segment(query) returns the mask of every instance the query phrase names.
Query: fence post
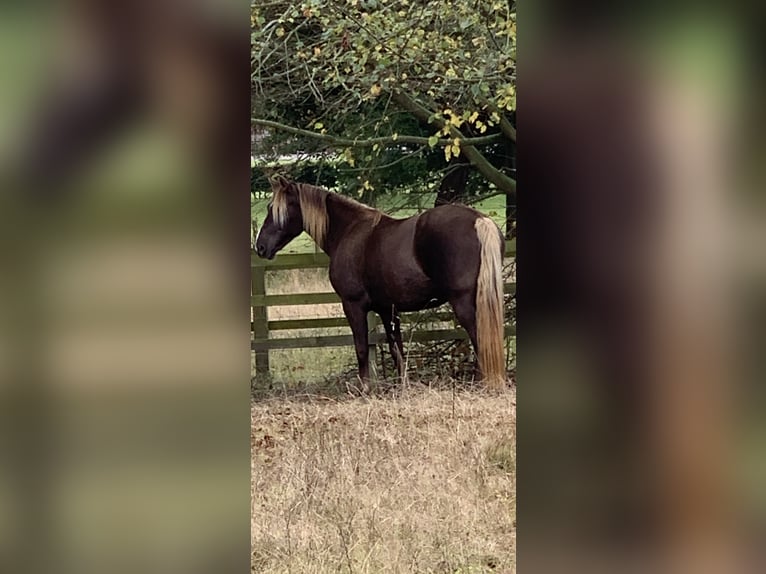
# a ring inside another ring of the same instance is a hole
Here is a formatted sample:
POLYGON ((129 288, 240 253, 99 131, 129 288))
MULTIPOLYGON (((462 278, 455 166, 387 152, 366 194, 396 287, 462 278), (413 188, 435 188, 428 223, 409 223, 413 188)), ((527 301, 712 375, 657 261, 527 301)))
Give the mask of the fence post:
MULTIPOLYGON (((252 306, 253 314, 253 328, 255 339, 268 339, 269 334, 267 310, 266 305, 252 306)), ((265 267, 260 265, 252 268, 251 281, 251 295, 266 295, 265 282, 265 267)), ((255 355, 256 363, 256 373, 260 375, 269 374, 269 352, 267 348, 261 350, 257 350, 255 355)))

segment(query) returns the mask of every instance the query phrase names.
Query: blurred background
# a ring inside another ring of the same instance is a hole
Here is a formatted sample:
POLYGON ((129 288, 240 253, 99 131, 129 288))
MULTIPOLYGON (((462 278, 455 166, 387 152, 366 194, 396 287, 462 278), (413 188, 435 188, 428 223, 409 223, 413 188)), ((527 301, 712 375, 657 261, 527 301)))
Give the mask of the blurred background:
POLYGON ((0 453, 0 568, 5 571, 120 572, 151 571, 174 572, 245 570, 249 563, 249 357, 248 282, 249 185, 248 6, 240 2, 108 2, 100 0, 5 3, 0 18, 0 204, 0 453))
POLYGON ((766 468, 763 368, 766 213, 763 201, 763 11, 755 6, 679 5, 579 5, 549 2, 519 7, 519 20, 527 34, 519 41, 519 84, 518 323, 518 562, 520 571, 614 571, 723 572, 763 571, 766 468))

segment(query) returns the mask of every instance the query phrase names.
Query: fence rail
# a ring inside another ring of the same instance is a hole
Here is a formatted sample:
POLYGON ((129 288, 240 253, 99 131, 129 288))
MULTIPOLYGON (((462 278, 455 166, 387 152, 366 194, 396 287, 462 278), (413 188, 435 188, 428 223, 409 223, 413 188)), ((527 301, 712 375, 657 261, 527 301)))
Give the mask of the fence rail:
MULTIPOLYGON (((345 317, 325 317, 305 319, 268 320, 268 307, 287 305, 292 306, 340 303, 340 299, 335 292, 312 293, 266 294, 265 275, 267 271, 329 267, 329 258, 322 253, 280 255, 269 261, 258 258, 255 254, 251 254, 251 303, 253 318, 251 325, 251 350, 255 352, 257 373, 269 372, 269 351, 279 349, 343 346, 353 346, 353 338, 351 334, 306 336, 287 338, 269 338, 269 332, 302 329, 349 327, 345 317)), ((462 329, 416 330, 407 339, 418 342, 468 339, 468 334, 462 329)), ((379 321, 377 315, 371 313, 368 321, 370 330, 369 343, 372 351, 379 344, 385 342, 385 334, 378 331, 379 321)), ((450 321, 455 317, 451 312, 436 311, 429 318, 429 322, 450 321)), ((403 324, 411 324, 422 321, 422 317, 416 313, 402 313, 401 320, 403 324)), ((509 240, 505 246, 505 257, 515 257, 515 240, 509 240)), ((504 288, 505 293, 515 293, 516 283, 505 283, 504 288)), ((515 328, 507 324, 505 331, 506 336, 515 336, 515 328)))

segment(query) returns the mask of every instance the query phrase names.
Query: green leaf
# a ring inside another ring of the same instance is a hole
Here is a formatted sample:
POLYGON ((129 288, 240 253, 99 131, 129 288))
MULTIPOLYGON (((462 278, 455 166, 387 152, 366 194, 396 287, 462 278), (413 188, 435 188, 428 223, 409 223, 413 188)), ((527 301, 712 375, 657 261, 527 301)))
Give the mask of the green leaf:
POLYGON ((438 136, 436 135, 432 135, 432 136, 428 138, 428 143, 430 145, 428 146, 432 148, 436 146, 439 140, 438 136))

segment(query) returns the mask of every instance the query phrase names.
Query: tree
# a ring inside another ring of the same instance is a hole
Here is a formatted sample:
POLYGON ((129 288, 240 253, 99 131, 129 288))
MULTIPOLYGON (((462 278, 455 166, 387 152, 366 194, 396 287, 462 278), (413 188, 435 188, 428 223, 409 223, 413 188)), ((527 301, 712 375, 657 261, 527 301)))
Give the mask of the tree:
POLYGON ((253 125, 264 137, 264 144, 280 153, 301 151, 323 153, 332 150, 349 170, 361 170, 365 187, 374 187, 376 181, 400 170, 401 164, 416 157, 424 158, 426 171, 440 175, 434 184, 459 196, 469 178, 460 171, 467 162, 483 181, 483 195, 505 193, 514 202, 516 189, 509 153, 517 138, 511 119, 515 109, 516 15, 515 2, 504 0, 479 0, 448 3, 443 0, 304 0, 299 3, 279 0, 251 4, 253 125), (454 169, 438 174, 451 163, 454 169))

